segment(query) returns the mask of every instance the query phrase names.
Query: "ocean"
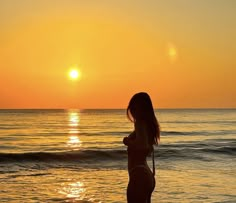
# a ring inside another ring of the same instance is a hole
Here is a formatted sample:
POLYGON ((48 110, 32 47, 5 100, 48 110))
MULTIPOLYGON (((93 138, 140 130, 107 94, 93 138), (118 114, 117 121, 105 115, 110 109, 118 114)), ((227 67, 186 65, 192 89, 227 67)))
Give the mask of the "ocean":
MULTIPOLYGON (((129 135, 133 128, 133 124, 127 119, 125 110, 104 110, 100 109, 80 110, 75 109, 65 110, 48 109, 44 110, 6 110, 0 110, 0 202, 41 202, 122 203, 126 202, 126 189, 128 181, 126 146, 122 144, 123 137, 129 135)), ((197 202, 210 203, 236 203, 236 109, 160 109, 155 111, 161 127, 161 140, 160 145, 155 147, 156 175, 156 187, 152 197, 152 203, 193 203, 197 202)), ((151 157, 149 163, 151 167, 151 157)))

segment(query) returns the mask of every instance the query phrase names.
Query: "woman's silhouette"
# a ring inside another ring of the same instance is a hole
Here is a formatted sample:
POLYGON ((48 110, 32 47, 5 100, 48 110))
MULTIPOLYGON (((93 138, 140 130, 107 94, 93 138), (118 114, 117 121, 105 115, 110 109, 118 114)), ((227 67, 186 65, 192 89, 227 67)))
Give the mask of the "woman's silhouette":
POLYGON ((147 93, 142 92, 134 95, 131 99, 128 106, 127 111, 127 116, 134 124, 134 131, 127 137, 123 138, 123 143, 129 147, 127 148, 128 154, 128 163, 129 181, 127 189, 127 203, 150 203, 152 193, 155 187, 155 177, 154 154, 154 150, 153 145, 158 143, 160 139, 160 131, 159 124, 156 118, 150 97, 147 93), (145 158, 152 153, 153 163, 153 173, 150 169, 145 158))

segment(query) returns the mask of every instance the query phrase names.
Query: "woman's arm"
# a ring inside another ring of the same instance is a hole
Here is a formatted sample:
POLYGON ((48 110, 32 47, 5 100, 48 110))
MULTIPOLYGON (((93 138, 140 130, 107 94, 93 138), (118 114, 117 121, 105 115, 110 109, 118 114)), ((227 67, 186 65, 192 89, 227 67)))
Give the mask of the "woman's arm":
POLYGON ((130 133, 128 137, 130 139, 135 139, 136 135, 136 132, 134 131, 130 133))
POLYGON ((129 144, 130 146, 130 141, 134 140, 136 136, 136 134, 134 130, 132 133, 130 133, 128 137, 124 137, 123 142, 124 144, 128 146, 129 144))
POLYGON ((135 131, 128 136, 130 137, 126 137, 123 139, 123 143, 128 146, 133 147, 137 149, 145 149, 149 148, 148 141, 148 132, 145 123, 136 121, 135 124, 135 131), (135 136, 135 139, 130 139, 133 138, 134 138, 135 136))

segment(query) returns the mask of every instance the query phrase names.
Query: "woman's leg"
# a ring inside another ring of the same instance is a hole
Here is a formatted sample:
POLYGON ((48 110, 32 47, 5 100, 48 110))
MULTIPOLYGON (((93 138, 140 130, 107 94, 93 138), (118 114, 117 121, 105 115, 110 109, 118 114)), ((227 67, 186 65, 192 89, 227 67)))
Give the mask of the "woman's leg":
POLYGON ((138 168, 134 169, 130 175, 130 178, 127 190, 127 202, 130 203, 148 203, 149 200, 152 192, 154 188, 153 176, 149 172, 146 168, 142 167, 136 167, 138 168))
POLYGON ((149 191, 149 195, 147 203, 151 203, 151 197, 153 192, 155 188, 156 182, 155 183, 155 179, 153 176, 153 186, 150 192, 149 191))
POLYGON ((132 181, 130 181, 128 185, 127 192, 127 202, 130 203, 147 203, 148 194, 144 186, 141 185, 140 182, 132 181))

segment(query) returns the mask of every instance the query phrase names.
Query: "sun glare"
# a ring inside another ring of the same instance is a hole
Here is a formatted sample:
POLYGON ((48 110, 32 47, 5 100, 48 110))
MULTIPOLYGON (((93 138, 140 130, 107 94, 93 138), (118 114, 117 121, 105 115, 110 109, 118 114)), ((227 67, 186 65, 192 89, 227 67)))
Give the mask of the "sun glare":
POLYGON ((79 70, 77 69, 71 69, 69 72, 69 78, 73 80, 76 80, 80 78, 81 76, 81 74, 79 70))
POLYGON ((177 58, 177 53, 178 55, 176 47, 172 44, 168 44, 168 53, 169 59, 172 61, 170 62, 174 62, 177 58))

